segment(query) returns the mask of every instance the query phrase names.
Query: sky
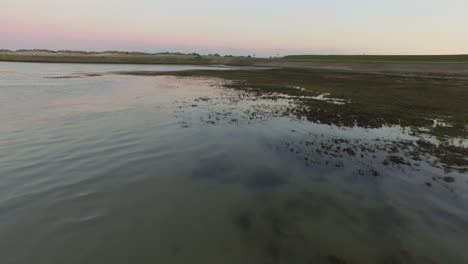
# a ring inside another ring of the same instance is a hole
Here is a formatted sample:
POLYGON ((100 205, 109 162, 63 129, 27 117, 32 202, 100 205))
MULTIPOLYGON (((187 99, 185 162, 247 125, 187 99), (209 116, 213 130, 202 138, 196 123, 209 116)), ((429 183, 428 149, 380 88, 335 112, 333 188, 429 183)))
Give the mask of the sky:
POLYGON ((0 49, 23 49, 38 48, 60 50, 116 50, 158 52, 170 51, 229 54, 236 55, 279 56, 292 54, 468 54, 468 1, 464 0, 268 0, 234 0, 230 1, 214 0, 0 0, 0 49))

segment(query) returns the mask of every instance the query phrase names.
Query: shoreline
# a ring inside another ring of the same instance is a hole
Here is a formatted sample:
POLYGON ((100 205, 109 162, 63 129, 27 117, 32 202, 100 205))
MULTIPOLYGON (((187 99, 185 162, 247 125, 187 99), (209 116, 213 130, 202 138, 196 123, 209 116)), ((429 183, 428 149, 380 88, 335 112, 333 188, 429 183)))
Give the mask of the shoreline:
POLYGON ((321 70, 333 70, 362 73, 394 74, 425 75, 429 78, 436 76, 445 78, 450 77, 468 77, 468 55, 411 55, 399 56, 381 55, 377 56, 371 55, 313 55, 260 58, 241 56, 202 55, 195 53, 190 54, 174 53, 161 53, 155 54, 132 52, 119 52, 115 51, 97 52, 65 51, 31 50, 10 51, 6 50, 0 50, 0 62, 51 63, 96 64, 148 65, 189 65, 212 66, 248 66, 258 68, 308 69, 321 70))

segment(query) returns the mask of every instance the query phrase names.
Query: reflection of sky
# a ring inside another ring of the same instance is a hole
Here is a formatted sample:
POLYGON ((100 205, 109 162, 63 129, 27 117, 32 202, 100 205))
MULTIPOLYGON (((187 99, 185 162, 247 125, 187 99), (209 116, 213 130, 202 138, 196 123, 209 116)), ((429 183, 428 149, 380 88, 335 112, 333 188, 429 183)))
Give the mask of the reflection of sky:
POLYGON ((0 34, 2 38, 0 48, 11 48, 91 49, 95 50, 108 49, 156 51, 169 50, 233 53, 256 53, 260 55, 282 53, 378 53, 395 54, 468 53, 468 34, 462 34, 468 27, 466 13, 468 2, 461 0, 422 0, 406 1, 402 0, 384 1, 357 0, 353 1, 336 0, 326 1, 297 0, 285 1, 247 0, 229 1, 202 0, 198 1, 178 0, 169 1, 131 0, 79 0, 60 1, 54 0, 6 0, 0 11, 0 34))

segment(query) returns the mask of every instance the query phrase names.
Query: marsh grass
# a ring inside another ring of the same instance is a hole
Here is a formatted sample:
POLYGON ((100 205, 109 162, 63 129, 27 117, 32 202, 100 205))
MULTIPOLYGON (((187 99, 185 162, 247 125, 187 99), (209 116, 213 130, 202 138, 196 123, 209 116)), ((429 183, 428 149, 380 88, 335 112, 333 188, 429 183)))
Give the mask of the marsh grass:
POLYGON ((285 95, 297 97, 296 101, 299 106, 292 110, 293 114, 304 117, 311 121, 347 126, 378 127, 385 125, 397 125, 416 128, 424 127, 430 129, 430 133, 438 137, 454 136, 467 137, 468 111, 468 81, 452 79, 439 79, 393 76, 348 72, 298 69, 270 69, 268 70, 192 71, 164 73, 150 72, 128 72, 119 74, 146 75, 166 75, 216 77, 232 81, 225 84, 229 88, 248 91, 258 96, 265 95, 273 96, 278 95, 285 95), (334 98, 345 100, 346 104, 340 105, 309 98, 323 93, 327 93, 334 98), (433 120, 439 118, 453 125, 449 127, 433 127, 433 120))
POLYGON ((395 62, 418 63, 441 63, 468 62, 468 55, 290 55, 282 58, 279 60, 294 62, 294 61, 303 62, 315 61, 328 62, 395 62))

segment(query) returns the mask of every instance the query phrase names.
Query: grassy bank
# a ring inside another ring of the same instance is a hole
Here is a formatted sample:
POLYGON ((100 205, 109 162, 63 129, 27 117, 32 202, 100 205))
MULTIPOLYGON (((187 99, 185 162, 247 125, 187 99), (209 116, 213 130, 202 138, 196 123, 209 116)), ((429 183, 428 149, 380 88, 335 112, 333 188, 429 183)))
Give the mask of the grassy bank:
POLYGON ((286 56, 279 59, 280 61, 289 62, 387 62, 410 63, 468 63, 468 55, 292 55, 290 56, 286 56))

